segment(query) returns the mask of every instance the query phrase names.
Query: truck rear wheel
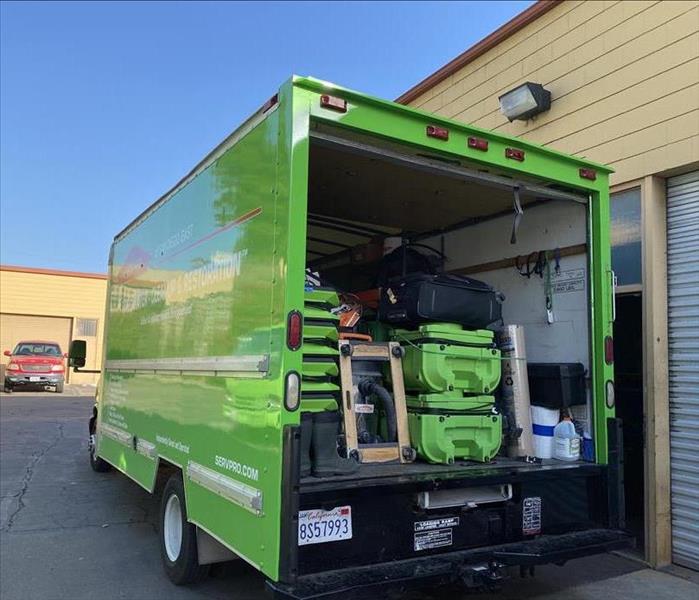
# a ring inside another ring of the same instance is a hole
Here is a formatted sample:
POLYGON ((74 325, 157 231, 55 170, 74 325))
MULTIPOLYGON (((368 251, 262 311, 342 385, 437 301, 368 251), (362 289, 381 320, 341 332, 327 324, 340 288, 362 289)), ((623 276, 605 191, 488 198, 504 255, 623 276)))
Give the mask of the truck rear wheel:
POLYGON ((200 581, 208 575, 210 565, 199 565, 198 558, 196 531, 196 527, 187 521, 187 516, 183 482, 181 473, 175 473, 169 479, 164 489, 161 502, 160 519, 160 539, 161 555, 166 573, 171 581, 177 585, 181 585, 200 581))

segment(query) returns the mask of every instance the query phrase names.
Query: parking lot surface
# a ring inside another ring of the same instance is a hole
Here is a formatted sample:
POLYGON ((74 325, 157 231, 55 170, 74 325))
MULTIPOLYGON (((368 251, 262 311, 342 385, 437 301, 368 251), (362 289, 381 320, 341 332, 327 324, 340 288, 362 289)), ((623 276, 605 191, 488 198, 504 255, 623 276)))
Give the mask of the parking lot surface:
MULTIPOLYGON (((90 469, 86 450, 87 424, 92 405, 92 397, 26 393, 0 394, 0 595, 3 600, 46 599, 187 599, 202 598, 247 600, 267 598, 263 577, 242 561, 216 566, 209 580, 188 588, 174 587, 161 569, 157 533, 158 500, 119 473, 97 474, 90 469)), ((468 594, 451 589, 410 592, 402 598, 432 600, 440 598, 482 600, 489 598, 505 600, 535 599, 598 600, 602 597, 619 600, 699 599, 699 586, 681 578, 643 568, 641 564, 616 555, 606 555, 573 561, 563 568, 554 566, 538 568, 535 579, 507 579, 500 594, 468 594)))

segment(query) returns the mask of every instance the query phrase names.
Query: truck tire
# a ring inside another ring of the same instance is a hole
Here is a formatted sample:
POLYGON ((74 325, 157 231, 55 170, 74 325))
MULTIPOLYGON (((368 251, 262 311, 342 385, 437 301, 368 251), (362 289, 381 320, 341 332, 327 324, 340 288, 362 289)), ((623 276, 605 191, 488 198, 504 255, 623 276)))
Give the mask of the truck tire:
POLYGON ((56 384, 55 388, 55 392, 58 393, 63 393, 64 389, 64 382, 60 382, 56 384))
POLYGON ((182 476, 179 472, 172 475, 165 486, 161 502, 160 519, 160 541, 161 555, 165 571, 169 579, 177 586, 200 581, 208 575, 211 565, 200 565, 198 561, 196 526, 187 521, 187 514, 182 476))
POLYGON ((113 467, 109 463, 105 461, 101 458, 96 455, 96 449, 95 438, 94 434, 90 434, 89 449, 90 465, 92 469, 96 472, 103 473, 111 471, 113 467))
POLYGON ((8 394, 12 393, 12 387, 9 383, 5 382, 3 387, 3 391, 8 394))

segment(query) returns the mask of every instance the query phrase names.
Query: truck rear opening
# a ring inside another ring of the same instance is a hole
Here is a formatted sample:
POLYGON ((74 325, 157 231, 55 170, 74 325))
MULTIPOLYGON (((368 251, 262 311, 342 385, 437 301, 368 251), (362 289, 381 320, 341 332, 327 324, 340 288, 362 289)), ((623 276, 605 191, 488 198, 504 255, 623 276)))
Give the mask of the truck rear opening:
MULTIPOLYGON (((361 461, 357 468, 319 476, 302 472, 296 501, 302 514, 344 506, 352 509, 353 538, 329 543, 304 540, 294 557, 300 577, 314 583, 321 572, 376 564, 388 555, 394 560, 416 560, 447 552, 473 553, 471 549, 518 543, 536 536, 603 529, 609 523, 607 474, 595 461, 591 442, 596 428, 592 396, 591 299, 588 195, 531 177, 513 179, 504 169, 488 168, 438 151, 383 140, 321 123, 311 123, 309 154, 305 289, 307 299, 319 289, 337 290, 340 304, 328 310, 343 319, 334 324, 340 332, 325 339, 337 355, 338 338, 352 344, 398 340, 410 351, 430 352, 431 346, 394 336, 396 331, 429 331, 432 323, 391 325, 382 311, 381 294, 385 294, 391 252, 405 255, 393 283, 421 268, 405 260, 406 248, 424 255, 436 274, 476 277, 503 294, 502 319, 489 327, 495 330, 514 323, 524 327, 526 338, 526 362, 541 366, 578 365, 574 404, 550 405, 549 393, 541 398, 557 424, 560 410, 573 419, 581 437, 585 434, 586 453, 568 461, 508 455, 508 439, 522 434, 501 418, 505 408, 499 386, 462 393, 485 400, 485 431, 467 427, 440 427, 438 421, 458 423, 461 412, 438 400, 461 395, 447 387, 427 395, 404 361, 407 407, 413 446, 422 444, 413 460, 361 461), (439 454, 444 444, 427 436, 451 436, 445 454, 439 454), (418 424, 433 418, 438 427, 418 424), (478 441, 459 439, 482 434, 478 441)), ((319 378, 314 353, 323 340, 311 339, 317 331, 317 305, 307 300, 305 345, 301 390, 301 417, 348 409, 338 368, 319 378)), ((364 433, 369 441, 386 442, 384 406, 374 397, 375 420, 364 433)), ((528 559, 533 563, 551 562, 556 552, 542 541, 540 557, 528 559)), ((338 439, 339 455, 350 455, 342 425, 338 439)), ((592 538, 572 535, 568 541, 579 550, 592 538)), ((625 545, 627 537, 613 531, 606 542, 625 545)), ((547 445, 554 427, 550 424, 538 427, 547 445)), ((378 376, 387 389, 392 387, 384 369, 378 376)), ((513 562, 517 551, 496 550, 513 562)), ((435 330, 449 333, 451 325, 439 324, 435 330)), ((497 355, 498 382, 503 356, 497 355)), ((372 444, 359 444, 358 455, 372 444)))

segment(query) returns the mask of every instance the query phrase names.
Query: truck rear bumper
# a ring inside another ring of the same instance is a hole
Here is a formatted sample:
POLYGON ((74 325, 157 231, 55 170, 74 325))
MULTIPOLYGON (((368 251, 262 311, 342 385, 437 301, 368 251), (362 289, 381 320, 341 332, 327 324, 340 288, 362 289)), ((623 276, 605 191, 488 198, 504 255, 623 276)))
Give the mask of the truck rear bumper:
POLYGON ((553 563, 560 563, 573 559, 628 547, 634 539, 623 531, 611 529, 594 529, 557 535, 544 535, 531 540, 459 551, 418 558, 319 573, 299 577, 295 583, 289 584, 267 581, 267 585, 274 597, 283 600, 300 600, 344 598, 349 599, 356 595, 366 598, 371 591, 384 595, 388 587, 402 588, 444 584, 456 581, 482 566, 530 566, 553 563))

